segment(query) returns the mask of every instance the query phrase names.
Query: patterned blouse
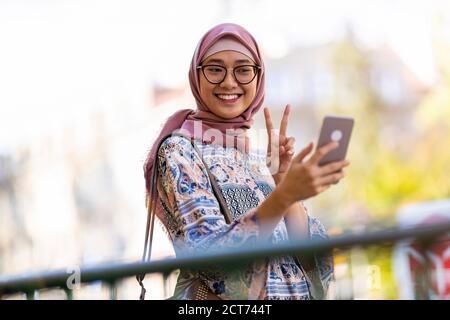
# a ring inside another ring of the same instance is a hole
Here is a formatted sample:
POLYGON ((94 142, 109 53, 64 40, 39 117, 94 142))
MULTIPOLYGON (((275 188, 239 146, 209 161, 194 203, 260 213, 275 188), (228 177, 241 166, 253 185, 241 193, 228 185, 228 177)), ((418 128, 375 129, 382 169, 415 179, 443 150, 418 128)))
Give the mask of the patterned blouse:
MULTIPOLYGON (((211 172, 216 180, 234 220, 230 225, 226 223, 204 167, 202 160, 192 147, 189 140, 180 136, 171 136, 162 143, 158 151, 158 167, 159 171, 158 188, 159 195, 165 216, 162 220, 174 245, 175 252, 184 254, 193 248, 203 250, 212 249, 216 246, 223 248, 237 247, 254 244, 258 240, 259 226, 256 211, 259 204, 266 199, 275 186, 273 179, 266 165, 266 153, 252 150, 248 155, 235 149, 195 142, 211 172)), ((196 272, 181 270, 173 298, 181 299, 185 288, 198 277, 223 299, 324 299, 333 273, 332 255, 314 256, 314 267, 306 271, 299 262, 301 258, 289 256, 268 258, 264 261, 255 262, 237 271, 225 270, 219 266, 196 272)), ((327 238, 326 230, 318 220, 308 215, 310 238, 327 238)), ((269 241, 279 243, 289 240, 285 220, 281 219, 269 241)))

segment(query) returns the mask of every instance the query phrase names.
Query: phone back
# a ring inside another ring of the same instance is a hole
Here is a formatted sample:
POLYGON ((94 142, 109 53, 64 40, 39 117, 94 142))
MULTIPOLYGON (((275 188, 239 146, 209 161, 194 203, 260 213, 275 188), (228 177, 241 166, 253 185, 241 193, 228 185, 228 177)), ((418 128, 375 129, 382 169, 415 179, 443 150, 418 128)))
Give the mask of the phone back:
POLYGON ((326 116, 323 121, 318 143, 316 148, 319 148, 333 141, 337 141, 339 143, 339 147, 331 151, 323 157, 319 163, 319 165, 324 165, 332 162, 339 161, 345 159, 353 127, 354 121, 352 118, 331 116, 326 116))

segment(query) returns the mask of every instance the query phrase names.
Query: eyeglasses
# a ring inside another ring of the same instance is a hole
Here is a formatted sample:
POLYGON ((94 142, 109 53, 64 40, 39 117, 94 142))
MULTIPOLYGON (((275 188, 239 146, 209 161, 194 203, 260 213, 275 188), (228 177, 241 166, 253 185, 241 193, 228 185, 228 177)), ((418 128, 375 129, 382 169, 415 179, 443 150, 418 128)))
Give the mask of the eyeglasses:
MULTIPOLYGON (((256 76, 261 68, 256 65, 242 65, 234 68, 231 68, 235 79, 239 84, 248 84, 253 81, 256 76)), ((228 69, 223 66, 219 65, 205 65, 201 66, 198 66, 197 69, 201 69, 207 81, 213 84, 219 84, 223 82, 226 77, 228 69)))

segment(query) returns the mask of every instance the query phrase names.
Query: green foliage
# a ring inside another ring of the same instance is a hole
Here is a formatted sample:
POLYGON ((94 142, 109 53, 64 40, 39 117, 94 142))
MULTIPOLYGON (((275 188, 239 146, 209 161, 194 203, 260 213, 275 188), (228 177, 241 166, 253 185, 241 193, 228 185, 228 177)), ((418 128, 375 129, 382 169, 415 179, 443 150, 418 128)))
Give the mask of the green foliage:
MULTIPOLYGON (((450 51, 446 54, 437 54, 441 59, 438 64, 442 69, 442 81, 429 92, 416 108, 415 129, 408 136, 402 135, 397 136, 387 133, 381 119, 390 117, 389 108, 377 94, 369 80, 372 67, 367 53, 348 38, 335 45, 333 52, 330 57, 330 68, 333 72, 336 92, 320 109, 323 114, 329 113, 351 115, 355 118, 355 126, 348 157, 352 162, 347 179, 347 195, 341 197, 365 205, 374 221, 382 221, 387 225, 395 224, 395 211, 404 203, 450 197, 450 78, 447 71, 450 70, 450 51)), ((449 50, 449 46, 435 44, 442 51, 449 50)), ((352 223, 344 218, 343 223, 352 223)))
POLYGON ((375 298, 390 300, 397 299, 397 283, 395 279, 393 267, 391 259, 392 255, 392 247, 377 247, 373 246, 366 249, 365 251, 369 264, 372 265, 378 266, 381 273, 380 280, 381 281, 379 290, 380 292, 375 298))

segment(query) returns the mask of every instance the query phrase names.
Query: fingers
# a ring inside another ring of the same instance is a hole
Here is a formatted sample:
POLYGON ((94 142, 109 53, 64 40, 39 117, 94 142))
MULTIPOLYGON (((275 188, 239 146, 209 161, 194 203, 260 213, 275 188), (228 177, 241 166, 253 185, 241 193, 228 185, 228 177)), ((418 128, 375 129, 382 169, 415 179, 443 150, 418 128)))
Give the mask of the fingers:
POLYGON ((270 138, 271 133, 273 130, 274 129, 270 114, 269 110, 266 106, 264 109, 265 122, 267 131, 267 132, 270 138))
POLYGON ((272 136, 274 132, 273 125, 270 115, 269 109, 266 107, 265 109, 264 107, 264 112, 266 128, 268 136, 268 153, 270 153, 271 152, 272 136))
POLYGON ((330 186, 330 184, 326 185, 324 185, 319 187, 317 191, 318 191, 317 193, 319 194, 323 192, 329 188, 330 186))
POLYGON ((285 108, 281 122, 280 132, 280 136, 286 136, 287 127, 288 125, 288 121, 290 110, 290 106, 288 103, 285 108))
POLYGON ((293 160, 295 162, 302 162, 307 155, 312 151, 313 147, 313 143, 311 142, 310 142, 307 147, 306 147, 297 154, 293 160))
MULTIPOLYGON (((288 104, 285 108, 283 114, 280 127, 280 136, 286 136, 287 129, 290 111, 292 107, 288 104)), ((273 123, 271 118, 269 109, 266 106, 264 109, 264 113, 266 128, 269 136, 274 129, 273 123)))
POLYGON ((336 142, 331 142, 317 149, 317 150, 309 160, 310 163, 314 165, 318 165, 318 164, 323 157, 328 153, 334 149, 335 149, 338 147, 338 143, 336 142))
MULTIPOLYGON (((284 146, 284 152, 289 155, 293 155, 294 154, 294 150, 295 138, 293 137, 289 137, 285 142, 283 148, 284 146)), ((284 154, 281 151, 280 149, 280 154, 284 154)))
POLYGON ((333 173, 334 174, 329 174, 320 178, 318 178, 315 184, 318 186, 324 186, 337 183, 338 182, 343 178, 345 177, 345 174, 342 170, 341 172, 333 173))
POLYGON ((288 103, 285 108, 282 118, 281 123, 280 132, 278 135, 275 133, 273 123, 271 118, 269 109, 266 106, 264 109, 264 113, 266 128, 268 136, 268 153, 271 153, 273 147, 284 146, 284 148, 280 147, 280 154, 282 154, 289 151, 289 154, 293 155, 293 143, 295 142, 290 142, 290 139, 287 139, 286 134, 288 123, 289 116, 291 107, 288 103), (279 141, 277 146, 272 146, 276 139, 276 137, 279 141), (287 143, 292 143, 292 145, 287 146, 287 143))
POLYGON ((319 171, 321 175, 327 175, 341 170, 349 165, 351 163, 347 160, 341 160, 343 161, 333 162, 331 163, 321 167, 319 167, 319 171))

